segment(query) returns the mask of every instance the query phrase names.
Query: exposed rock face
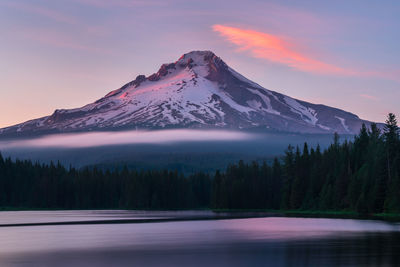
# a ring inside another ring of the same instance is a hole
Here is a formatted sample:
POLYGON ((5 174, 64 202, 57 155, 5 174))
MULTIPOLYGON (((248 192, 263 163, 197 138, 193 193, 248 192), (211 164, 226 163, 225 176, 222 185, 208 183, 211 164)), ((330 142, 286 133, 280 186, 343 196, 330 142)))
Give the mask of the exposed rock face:
POLYGON ((232 69, 222 60, 210 51, 194 51, 183 55, 176 63, 164 64, 160 67, 159 71, 147 77, 140 75, 134 80, 115 90, 93 103, 80 108, 67 110, 56 110, 52 115, 6 128, 0 130, 0 137, 38 134, 54 132, 63 132, 128 129, 143 128, 148 129, 171 128, 199 128, 266 129, 289 132, 316 133, 331 133, 335 132, 348 134, 357 133, 363 123, 370 124, 353 114, 336 108, 304 102, 264 88, 257 84, 247 79, 232 69))

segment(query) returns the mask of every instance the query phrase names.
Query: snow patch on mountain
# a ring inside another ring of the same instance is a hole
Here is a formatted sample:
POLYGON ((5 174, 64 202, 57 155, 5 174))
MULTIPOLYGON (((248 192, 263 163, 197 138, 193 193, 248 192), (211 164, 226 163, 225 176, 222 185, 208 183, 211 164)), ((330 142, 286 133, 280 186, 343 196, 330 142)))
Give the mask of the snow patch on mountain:
POLYGON ((340 122, 344 129, 348 132, 350 132, 349 128, 348 127, 346 124, 346 120, 343 118, 336 116, 334 117, 337 118, 340 122))
POLYGON ((261 105, 260 109, 264 110, 269 113, 273 114, 280 115, 280 112, 273 109, 270 99, 265 95, 259 91, 254 89, 248 88, 248 90, 254 94, 258 95, 264 102, 267 107, 265 110, 261 105))
POLYGON ((306 121, 313 125, 315 125, 318 120, 318 119, 316 116, 316 112, 314 109, 308 108, 302 105, 298 102, 292 98, 285 96, 284 99, 286 103, 290 106, 291 110, 301 115, 302 117, 306 119, 306 121))
POLYGON ((317 126, 325 130, 330 131, 331 129, 332 128, 319 124, 317 124, 317 126))

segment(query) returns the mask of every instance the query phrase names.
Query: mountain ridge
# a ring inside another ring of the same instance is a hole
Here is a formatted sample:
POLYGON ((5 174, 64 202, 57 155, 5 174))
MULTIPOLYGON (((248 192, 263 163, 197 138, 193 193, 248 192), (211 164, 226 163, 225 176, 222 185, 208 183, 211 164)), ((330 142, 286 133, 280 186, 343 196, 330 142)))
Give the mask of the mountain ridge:
POLYGON ((183 55, 173 63, 162 64, 157 72, 149 76, 139 75, 132 81, 127 83, 120 88, 112 91, 96 101, 80 108, 70 109, 57 109, 53 114, 12 126, 0 129, 0 137, 9 136, 22 136, 39 134, 91 131, 103 131, 133 129, 193 128, 215 128, 247 130, 262 129, 269 131, 305 133, 331 133, 352 134, 357 133, 363 123, 370 125, 369 121, 362 120, 355 114, 336 108, 320 104, 315 104, 293 98, 272 90, 267 89, 248 79, 228 66, 223 60, 210 51, 193 51, 183 55))

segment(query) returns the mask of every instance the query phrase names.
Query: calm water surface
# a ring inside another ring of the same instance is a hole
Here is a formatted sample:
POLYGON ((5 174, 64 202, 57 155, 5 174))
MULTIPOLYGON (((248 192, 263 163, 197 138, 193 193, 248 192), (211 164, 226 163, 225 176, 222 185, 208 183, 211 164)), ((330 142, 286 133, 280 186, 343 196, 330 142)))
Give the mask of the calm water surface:
POLYGON ((210 212, 150 212, 108 211, 32 211, 28 212, 0 212, 0 266, 400 266, 400 224, 363 220, 292 218, 276 217, 241 219, 201 220, 215 215, 210 212), (82 222, 77 225, 46 225, 20 226, 27 223, 47 223, 82 222), (183 218, 194 218, 198 220, 175 221, 183 218), (84 224, 100 220, 102 224, 84 224), (129 223, 117 223, 129 219, 129 223), (171 221, 158 221, 161 219, 171 219, 171 221))

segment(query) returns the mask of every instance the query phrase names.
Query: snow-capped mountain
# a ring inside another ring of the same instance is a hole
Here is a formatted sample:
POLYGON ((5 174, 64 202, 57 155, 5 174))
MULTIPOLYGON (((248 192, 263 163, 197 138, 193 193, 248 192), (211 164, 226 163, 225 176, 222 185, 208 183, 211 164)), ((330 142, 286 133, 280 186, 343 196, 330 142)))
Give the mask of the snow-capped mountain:
POLYGON ((247 79, 228 66, 225 62, 210 51, 193 51, 182 56, 175 63, 163 64, 158 72, 147 77, 140 75, 134 80, 128 83, 119 89, 113 91, 95 102, 77 109, 64 109, 56 110, 52 115, 30 121, 0 130, 0 136, 15 136, 61 132, 131 129, 187 128, 265 129, 289 132, 314 133, 331 133, 335 132, 349 134, 358 132, 363 122, 369 124, 353 114, 342 110, 326 106, 309 103, 269 90, 247 79))

